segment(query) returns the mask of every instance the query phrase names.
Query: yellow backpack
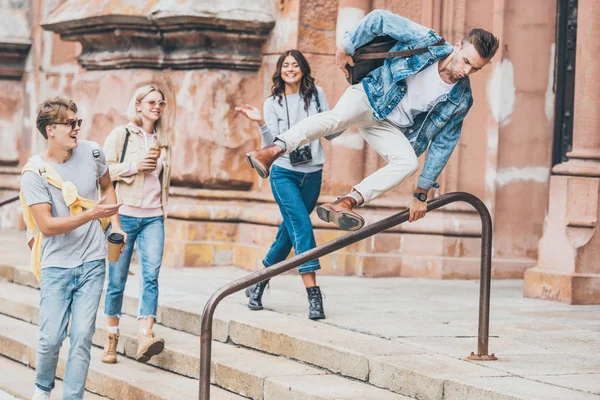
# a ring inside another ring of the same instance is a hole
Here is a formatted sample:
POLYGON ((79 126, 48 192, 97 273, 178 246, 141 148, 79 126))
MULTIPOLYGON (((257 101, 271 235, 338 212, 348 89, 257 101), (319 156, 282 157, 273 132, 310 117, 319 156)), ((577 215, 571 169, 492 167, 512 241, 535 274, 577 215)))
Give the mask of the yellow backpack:
MULTIPOLYGON (((42 178, 45 184, 53 186, 62 191, 63 198, 69 209, 71 215, 75 215, 83 211, 92 207, 96 201, 84 198, 80 196, 74 184, 69 181, 63 181, 62 177, 47 163, 43 161, 39 154, 30 158, 22 170, 21 175, 28 171, 35 173, 42 178)), ((39 282, 41 279, 41 269, 42 247, 43 235, 38 228, 32 213, 26 202, 22 188, 19 196, 23 214, 23 218, 27 227, 27 243, 31 250, 31 267, 34 274, 39 282)), ((110 218, 103 218, 99 220, 104 231, 110 223, 110 218)))

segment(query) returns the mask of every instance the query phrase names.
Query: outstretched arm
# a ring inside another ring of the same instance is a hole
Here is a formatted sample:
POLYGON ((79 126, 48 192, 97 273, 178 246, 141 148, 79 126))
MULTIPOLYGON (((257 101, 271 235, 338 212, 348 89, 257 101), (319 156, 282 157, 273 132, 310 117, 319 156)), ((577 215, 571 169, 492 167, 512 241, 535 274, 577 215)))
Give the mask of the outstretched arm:
POLYGON ((103 197, 91 208, 81 213, 72 216, 54 217, 51 212, 52 207, 50 203, 40 203, 29 206, 37 225, 44 236, 54 236, 63 234, 74 230, 92 220, 107 217, 111 217, 117 213, 120 204, 105 204, 106 198, 103 197))
POLYGON ((447 163, 459 139, 464 117, 455 117, 448 123, 449 125, 432 140, 428 150, 423 170, 419 178, 417 187, 428 191, 432 186, 437 186, 436 180, 447 163))
MULTIPOLYGON (((458 142, 461 131, 465 115, 453 116, 448 126, 431 141, 423 169, 414 192, 427 194, 431 187, 439 187, 436 181, 444 167, 445 167, 452 153, 458 142)), ((416 198, 411 199, 409 222, 413 222, 424 217, 427 211, 427 206, 426 202, 422 202, 416 198)))
POLYGON ((247 103, 244 107, 236 107, 234 110, 243 115, 250 120, 257 123, 265 146, 271 144, 279 133, 278 128, 277 117, 271 105, 266 101, 263 108, 264 110, 265 118, 262 117, 259 109, 247 103))
POLYGON ((276 113, 272 103, 268 98, 263 105, 264 119, 264 123, 260 127, 260 132, 262 136, 264 145, 269 145, 274 142, 275 138, 281 134, 279 127, 279 120, 276 113))

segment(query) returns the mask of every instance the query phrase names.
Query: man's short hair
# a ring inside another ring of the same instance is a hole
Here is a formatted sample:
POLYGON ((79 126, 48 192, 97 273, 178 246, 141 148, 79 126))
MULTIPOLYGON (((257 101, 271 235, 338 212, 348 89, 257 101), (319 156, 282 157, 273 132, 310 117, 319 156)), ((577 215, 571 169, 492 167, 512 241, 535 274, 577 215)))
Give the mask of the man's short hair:
POLYGON ((470 31, 462 40, 463 44, 465 41, 470 43, 474 46, 478 53, 481 58, 490 60, 495 54, 498 49, 499 45, 499 40, 491 33, 483 29, 475 28, 470 31))
POLYGON ((36 125, 39 131, 46 140, 47 136, 46 128, 47 126, 57 122, 65 122, 68 118, 68 111, 70 110, 77 114, 77 106, 72 100, 60 97, 56 97, 45 101, 38 106, 37 111, 36 125))

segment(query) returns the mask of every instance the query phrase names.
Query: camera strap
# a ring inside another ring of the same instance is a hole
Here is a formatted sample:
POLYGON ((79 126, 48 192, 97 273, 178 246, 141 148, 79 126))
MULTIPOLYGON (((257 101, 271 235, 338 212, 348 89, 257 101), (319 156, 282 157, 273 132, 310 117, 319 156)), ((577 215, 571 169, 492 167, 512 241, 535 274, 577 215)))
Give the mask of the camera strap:
POLYGON ((318 93, 315 89, 315 97, 317 112, 320 113, 322 112, 321 104, 320 103, 318 93))
POLYGON ((288 107, 287 96, 285 93, 285 89, 284 92, 284 97, 286 112, 287 117, 287 121, 288 131, 291 127, 290 122, 289 110, 288 107))
MULTIPOLYGON (((284 98, 286 111, 287 121, 288 130, 291 128, 289 112, 288 104, 287 100, 287 96, 284 88, 284 98)), ((323 112, 322 111, 321 105, 318 97, 318 93, 315 87, 315 99, 317 111, 319 113, 323 112)), ((307 114, 308 116, 308 112, 307 110, 307 114)))

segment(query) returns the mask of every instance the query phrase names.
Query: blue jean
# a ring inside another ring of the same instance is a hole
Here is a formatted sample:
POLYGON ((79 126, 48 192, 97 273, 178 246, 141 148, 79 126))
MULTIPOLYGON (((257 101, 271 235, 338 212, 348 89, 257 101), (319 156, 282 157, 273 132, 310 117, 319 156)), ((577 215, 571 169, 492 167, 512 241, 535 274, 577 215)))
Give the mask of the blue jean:
POLYGON ((42 269, 40 297, 40 332, 37 351, 35 384, 40 390, 49 391, 53 389, 60 349, 67 334, 68 321, 71 317, 70 338, 70 347, 64 379, 62 400, 82 400, 90 361, 90 352, 99 302, 101 297, 105 274, 105 259, 85 263, 75 268, 50 267, 42 269))
POLYGON ((124 249, 117 262, 109 264, 109 283, 106 291, 104 312, 107 317, 120 317, 122 311, 123 297, 134 246, 137 239, 138 251, 141 264, 141 291, 138 309, 138 318, 152 317, 156 319, 156 315, 159 291, 158 280, 163 255, 164 243, 164 216, 144 218, 137 218, 124 215, 120 215, 121 227, 128 236, 124 249))
MULTIPOLYGON (((269 251, 262 261, 266 268, 286 259, 293 247, 296 254, 300 254, 316 247, 312 225, 309 216, 315 206, 320 193, 322 178, 322 170, 310 173, 299 172, 283 168, 275 165, 271 168, 270 179, 273 194, 282 214, 283 221, 278 230, 276 238, 269 251)), ((316 259, 301 265, 298 269, 299 274, 320 270, 320 260, 316 259)))

